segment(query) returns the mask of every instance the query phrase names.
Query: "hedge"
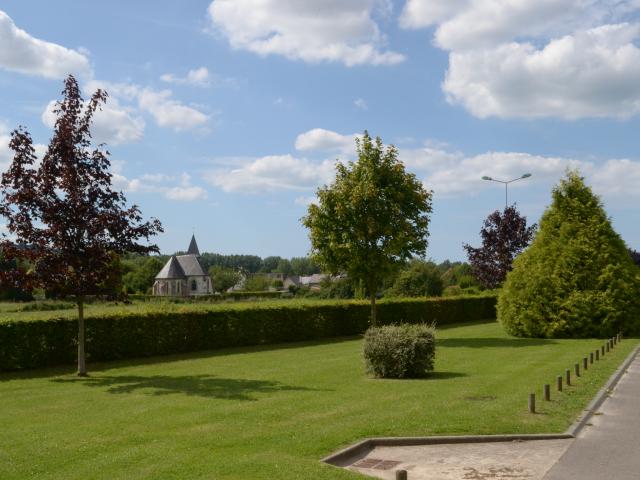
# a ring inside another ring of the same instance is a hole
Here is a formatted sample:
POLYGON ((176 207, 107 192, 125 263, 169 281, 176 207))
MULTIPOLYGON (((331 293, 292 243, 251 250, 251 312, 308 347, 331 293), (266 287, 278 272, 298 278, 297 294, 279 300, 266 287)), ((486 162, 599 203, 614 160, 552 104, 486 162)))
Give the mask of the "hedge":
POLYGON ((282 298, 288 296, 290 292, 284 291, 233 291, 214 294, 191 296, 186 297, 182 296, 158 296, 142 294, 129 294, 128 297, 131 300, 153 302, 161 302, 166 301, 178 303, 192 303, 203 302, 207 303, 223 301, 232 299, 233 300, 264 299, 273 299, 282 298))
MULTIPOLYGON (((370 309, 368 302, 351 301, 326 303, 314 302, 272 306, 255 303, 243 308, 208 310, 204 309, 177 313, 158 310, 86 318, 86 346, 88 361, 93 362, 189 352, 230 347, 270 344, 361 334, 368 328, 370 309)), ((53 319, 38 321, 11 321, 0 323, 0 371, 27 369, 74 363, 76 358, 77 319, 53 319)), ((380 323, 435 323, 440 325, 495 318, 495 296, 476 297, 390 300, 378 303, 380 323)))

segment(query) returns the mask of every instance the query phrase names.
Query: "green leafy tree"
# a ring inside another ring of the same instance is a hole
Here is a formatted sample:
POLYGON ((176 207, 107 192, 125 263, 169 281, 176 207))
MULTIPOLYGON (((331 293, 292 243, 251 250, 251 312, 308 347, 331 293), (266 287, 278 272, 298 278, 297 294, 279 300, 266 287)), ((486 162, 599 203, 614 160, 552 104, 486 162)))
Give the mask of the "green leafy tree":
POLYGON ((540 228, 531 245, 516 258, 513 269, 508 275, 498 300, 498 318, 510 334, 535 337, 609 337, 622 330, 628 334, 640 334, 640 274, 629 256, 625 243, 613 229, 600 201, 591 191, 577 171, 569 171, 552 192, 552 203, 541 217, 540 228))
POLYGON ((317 192, 318 204, 312 204, 302 222, 309 230, 313 256, 323 269, 332 273, 347 272, 350 278, 363 281, 371 300, 371 324, 376 325, 376 295, 384 278, 396 264, 406 261, 414 255, 422 256, 426 253, 429 219, 428 215, 432 210, 432 195, 413 174, 406 172, 403 164, 398 158, 398 150, 392 145, 385 148, 379 136, 374 142, 365 130, 364 136, 356 141, 358 160, 345 165, 339 162, 336 166, 336 178, 331 185, 320 187, 317 192))
POLYGON ((268 290, 271 285, 272 287, 272 282, 266 275, 262 274, 254 274, 248 278, 245 282, 245 286, 244 290, 251 292, 263 291, 268 290))
POLYGON ((389 292, 390 295, 395 296, 417 297, 424 296, 441 296, 444 288, 444 284, 437 266, 431 262, 426 262, 419 260, 413 260, 406 269, 399 274, 389 292))
POLYGON ((123 266, 125 270, 123 277, 123 284, 127 293, 148 293, 152 286, 155 280, 155 276, 159 273, 165 263, 157 256, 138 256, 136 259, 123 260, 123 266))
POLYGON ((290 261, 291 266, 292 270, 292 274, 300 276, 306 276, 311 275, 316 273, 320 273, 321 269, 311 258, 307 257, 293 257, 290 261))
POLYGON ((209 270, 209 274, 211 278, 214 290, 220 292, 224 292, 236 285, 241 280, 242 276, 238 271, 230 268, 226 268, 218 266, 212 266, 209 270))

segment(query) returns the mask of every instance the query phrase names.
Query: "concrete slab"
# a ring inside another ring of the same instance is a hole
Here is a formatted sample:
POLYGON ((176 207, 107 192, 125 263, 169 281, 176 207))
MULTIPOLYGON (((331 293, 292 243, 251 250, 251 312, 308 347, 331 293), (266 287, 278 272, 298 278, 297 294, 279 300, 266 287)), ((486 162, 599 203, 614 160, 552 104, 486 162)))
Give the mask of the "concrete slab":
POLYGON ((355 461, 347 468, 370 476, 391 480, 395 479, 395 471, 399 469, 407 470, 409 480, 462 480, 515 479, 541 480, 545 474, 563 454, 573 440, 568 439, 504 442, 444 444, 409 446, 375 447, 365 456, 355 461))

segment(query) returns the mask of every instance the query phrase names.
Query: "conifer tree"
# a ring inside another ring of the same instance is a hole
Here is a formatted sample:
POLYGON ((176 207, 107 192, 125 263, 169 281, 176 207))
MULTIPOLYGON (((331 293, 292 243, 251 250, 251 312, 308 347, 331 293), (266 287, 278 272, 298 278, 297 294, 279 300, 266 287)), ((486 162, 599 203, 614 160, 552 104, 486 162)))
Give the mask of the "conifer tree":
POLYGON ((622 331, 628 334, 640 334, 640 274, 629 256, 625 243, 614 230, 601 202, 577 171, 568 171, 566 177, 553 189, 551 206, 543 214, 538 231, 530 247, 515 259, 513 270, 509 273, 498 300, 498 318, 509 333, 520 336, 541 337, 607 337, 622 331))

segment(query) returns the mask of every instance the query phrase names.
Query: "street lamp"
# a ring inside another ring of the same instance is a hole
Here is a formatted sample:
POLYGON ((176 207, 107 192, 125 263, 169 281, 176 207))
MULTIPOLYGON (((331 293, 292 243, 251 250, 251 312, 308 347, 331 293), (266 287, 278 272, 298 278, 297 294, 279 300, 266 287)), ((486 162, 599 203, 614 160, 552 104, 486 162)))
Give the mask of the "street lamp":
POLYGON ((492 181, 504 184, 505 186, 505 209, 507 208, 508 204, 508 185, 511 183, 521 179, 525 179, 530 177, 533 175, 530 173, 526 173, 521 176, 517 178, 510 180, 506 181, 495 179, 491 177, 487 176, 483 176, 482 178, 483 180, 492 181))

